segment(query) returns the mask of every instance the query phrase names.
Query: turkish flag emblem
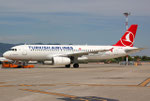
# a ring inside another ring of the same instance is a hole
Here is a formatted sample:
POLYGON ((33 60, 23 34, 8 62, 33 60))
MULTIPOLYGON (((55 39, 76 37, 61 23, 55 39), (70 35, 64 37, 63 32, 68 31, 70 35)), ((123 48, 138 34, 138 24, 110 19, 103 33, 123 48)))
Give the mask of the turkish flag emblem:
POLYGON ((134 34, 132 32, 128 31, 127 31, 121 39, 121 43, 125 46, 132 46, 134 42, 134 34))

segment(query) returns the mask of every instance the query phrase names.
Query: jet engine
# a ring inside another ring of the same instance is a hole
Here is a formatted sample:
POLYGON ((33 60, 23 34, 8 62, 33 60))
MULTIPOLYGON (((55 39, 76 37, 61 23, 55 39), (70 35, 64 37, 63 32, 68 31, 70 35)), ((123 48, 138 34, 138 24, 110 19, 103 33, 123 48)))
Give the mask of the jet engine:
POLYGON ((52 62, 54 65, 66 65, 71 63, 71 59, 67 57, 53 57, 52 62))

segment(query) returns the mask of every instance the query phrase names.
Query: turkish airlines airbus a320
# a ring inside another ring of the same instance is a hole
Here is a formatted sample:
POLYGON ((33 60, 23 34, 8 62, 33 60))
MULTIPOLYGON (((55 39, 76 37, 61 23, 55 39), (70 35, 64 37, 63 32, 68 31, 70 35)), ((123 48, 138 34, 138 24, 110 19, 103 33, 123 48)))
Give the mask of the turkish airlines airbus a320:
POLYGON ((101 60, 119 57, 125 56, 139 51, 143 49, 141 48, 133 47, 135 35, 136 35, 137 27, 139 25, 131 25, 130 27, 116 44, 108 46, 102 46, 84 45, 21 45, 13 47, 9 50, 3 54, 4 57, 15 61, 25 61, 23 62, 32 61, 52 61, 52 64, 56 65, 58 64, 64 65, 69 68, 72 63, 74 68, 78 68, 79 66, 79 61, 82 60, 101 60))

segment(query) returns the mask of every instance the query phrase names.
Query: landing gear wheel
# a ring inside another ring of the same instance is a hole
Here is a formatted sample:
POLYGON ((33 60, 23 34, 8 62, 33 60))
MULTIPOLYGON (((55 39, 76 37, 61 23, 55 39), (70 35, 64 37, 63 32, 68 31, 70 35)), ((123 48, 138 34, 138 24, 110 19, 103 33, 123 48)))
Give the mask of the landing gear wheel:
POLYGON ((79 65, 80 64, 76 63, 72 66, 75 68, 79 68, 79 65))
POLYGON ((64 66, 67 68, 70 68, 70 64, 64 66))

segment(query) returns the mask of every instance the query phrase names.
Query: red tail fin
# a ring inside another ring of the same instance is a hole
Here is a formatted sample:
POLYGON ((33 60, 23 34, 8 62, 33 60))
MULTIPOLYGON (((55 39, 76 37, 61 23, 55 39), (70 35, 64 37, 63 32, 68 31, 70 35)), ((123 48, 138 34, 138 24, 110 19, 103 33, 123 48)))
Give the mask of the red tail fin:
POLYGON ((133 47, 134 41, 134 40, 136 33, 138 25, 131 25, 130 27, 125 33, 119 41, 115 44, 112 46, 120 46, 127 47, 125 46, 133 47))

